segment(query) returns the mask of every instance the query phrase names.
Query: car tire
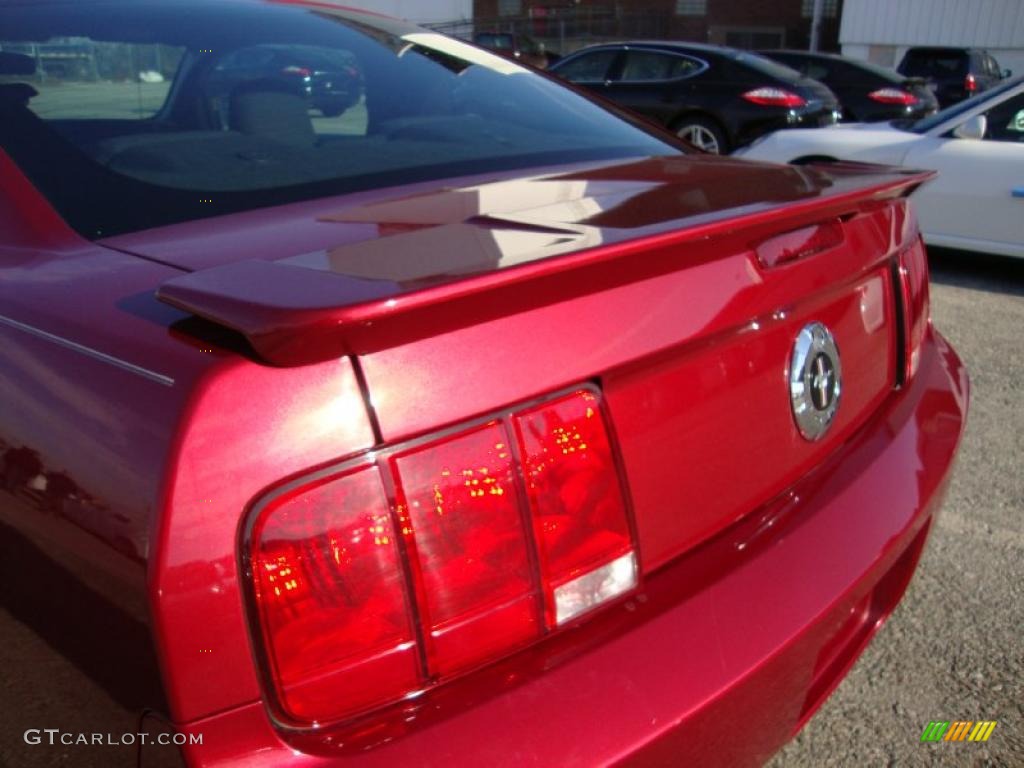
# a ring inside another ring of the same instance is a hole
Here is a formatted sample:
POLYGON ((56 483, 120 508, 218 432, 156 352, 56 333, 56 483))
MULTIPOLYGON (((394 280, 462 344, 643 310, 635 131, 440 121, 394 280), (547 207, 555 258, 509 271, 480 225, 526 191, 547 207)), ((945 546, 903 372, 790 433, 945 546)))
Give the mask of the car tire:
POLYGON ((728 140, 722 128, 714 121, 708 118, 696 115, 682 117, 672 125, 672 129, 678 137, 683 139, 703 150, 712 154, 724 154, 729 151, 728 140))

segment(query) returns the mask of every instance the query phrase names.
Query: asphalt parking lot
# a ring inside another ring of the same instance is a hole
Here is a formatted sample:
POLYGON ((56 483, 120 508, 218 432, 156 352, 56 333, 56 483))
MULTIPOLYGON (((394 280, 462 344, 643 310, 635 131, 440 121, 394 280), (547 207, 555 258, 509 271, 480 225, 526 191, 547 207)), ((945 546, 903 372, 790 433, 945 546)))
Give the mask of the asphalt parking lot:
POLYGON ((1024 447, 1024 262, 963 253, 931 252, 933 318, 936 326, 950 339, 970 369, 972 398, 967 431, 946 501, 907 596, 844 681, 807 726, 771 763, 772 768, 815 766, 1024 766, 1024 447), (921 734, 929 721, 994 720, 998 723, 987 743, 920 743, 921 734))
MULTIPOLYGON (((973 398, 965 442, 947 500, 908 595, 847 678, 799 736, 772 761, 772 768, 816 766, 1024 765, 1024 638, 1024 409, 1021 395, 1024 376, 1024 260, 994 259, 963 253, 932 253, 934 322, 959 350, 972 374, 973 398), (997 720, 998 724, 987 743, 920 743, 921 732, 930 720, 997 720)), ((23 620, 30 610, 12 603, 14 590, 0 590, 0 767, 68 766, 106 768, 135 765, 135 751, 130 747, 25 745, 25 728, 59 728, 64 731, 127 733, 136 731, 137 716, 120 704, 129 697, 103 687, 101 670, 84 671, 50 648, 61 639, 40 637, 23 620)), ((110 627, 111 642, 117 643, 117 627, 110 627)), ((737 738, 742 738, 743 724, 737 724, 737 738)))

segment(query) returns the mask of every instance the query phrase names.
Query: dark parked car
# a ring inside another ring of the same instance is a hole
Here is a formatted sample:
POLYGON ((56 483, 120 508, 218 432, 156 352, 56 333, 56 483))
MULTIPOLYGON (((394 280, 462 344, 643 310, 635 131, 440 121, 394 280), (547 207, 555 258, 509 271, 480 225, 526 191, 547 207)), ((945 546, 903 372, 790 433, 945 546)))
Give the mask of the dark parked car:
POLYGON ((920 119, 938 111, 938 101, 924 79, 904 77, 891 69, 833 54, 786 50, 771 50, 758 53, 797 70, 803 75, 822 82, 834 92, 841 103, 843 120, 869 122, 905 118, 920 119))
POLYGON ((675 42, 632 42, 590 47, 566 57, 551 67, 551 72, 665 126, 694 145, 713 153, 725 153, 779 128, 829 125, 838 121, 840 106, 834 94, 824 85, 778 63, 752 53, 725 47, 675 42))
POLYGON ((484 32, 474 35, 473 42, 478 45, 487 48, 503 56, 540 68, 545 68, 561 57, 546 50, 544 44, 525 34, 501 32, 484 32))
POLYGON ((362 90, 362 78, 358 65, 350 55, 344 52, 311 45, 256 45, 233 51, 220 59, 208 78, 209 89, 218 96, 228 98, 235 88, 246 83, 259 82, 266 86, 272 80, 280 89, 297 93, 305 98, 310 105, 328 117, 338 116, 359 101, 362 90))
POLYGON ((943 108, 989 88, 1011 75, 1010 70, 1003 70, 992 56, 985 51, 968 48, 944 47, 913 47, 908 49, 897 68, 898 72, 906 76, 924 78, 933 86, 940 105, 943 108))

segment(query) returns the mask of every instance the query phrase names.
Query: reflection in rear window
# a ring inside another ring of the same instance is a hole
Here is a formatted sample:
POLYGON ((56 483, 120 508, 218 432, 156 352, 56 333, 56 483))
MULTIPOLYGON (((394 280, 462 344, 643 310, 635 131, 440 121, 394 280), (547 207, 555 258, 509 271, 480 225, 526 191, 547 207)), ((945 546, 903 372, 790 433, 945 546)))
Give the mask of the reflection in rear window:
MULTIPOLYGON (((153 117, 165 105, 169 89, 185 52, 183 47, 152 44, 124 44, 104 42, 86 37, 74 37, 38 43, 0 42, 3 51, 28 56, 35 61, 35 76, 29 79, 38 93, 31 100, 31 109, 37 116, 47 119, 143 119, 153 117)), ((0 75, 0 83, 17 81, 0 75)))
POLYGON ((287 6, 181 0, 144 3, 89 1, 59 5, 0 6, 0 50, 12 53, 0 78, 0 143, 71 225, 87 236, 100 237, 199 218, 336 194, 470 174, 612 158, 675 154, 680 150, 572 92, 505 59, 447 37, 374 16, 287 6))

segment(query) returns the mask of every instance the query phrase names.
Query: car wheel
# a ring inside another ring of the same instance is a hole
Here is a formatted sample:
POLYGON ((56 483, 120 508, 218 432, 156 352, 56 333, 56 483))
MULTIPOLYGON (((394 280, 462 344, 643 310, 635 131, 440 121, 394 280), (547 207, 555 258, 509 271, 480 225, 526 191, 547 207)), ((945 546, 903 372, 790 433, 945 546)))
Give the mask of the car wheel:
POLYGON ((706 118, 695 116, 681 118, 673 127, 676 135, 703 150, 713 154, 725 154, 728 150, 728 142, 721 128, 714 122, 706 118))

